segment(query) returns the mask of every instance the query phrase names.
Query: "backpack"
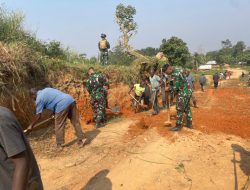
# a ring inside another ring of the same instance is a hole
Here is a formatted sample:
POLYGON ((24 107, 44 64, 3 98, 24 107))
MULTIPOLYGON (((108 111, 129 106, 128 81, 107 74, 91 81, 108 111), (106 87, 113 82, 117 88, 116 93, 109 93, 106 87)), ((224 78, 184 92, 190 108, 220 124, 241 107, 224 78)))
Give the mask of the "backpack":
POLYGON ((100 41, 99 45, 100 49, 107 49, 107 41, 105 40, 100 40, 100 41))

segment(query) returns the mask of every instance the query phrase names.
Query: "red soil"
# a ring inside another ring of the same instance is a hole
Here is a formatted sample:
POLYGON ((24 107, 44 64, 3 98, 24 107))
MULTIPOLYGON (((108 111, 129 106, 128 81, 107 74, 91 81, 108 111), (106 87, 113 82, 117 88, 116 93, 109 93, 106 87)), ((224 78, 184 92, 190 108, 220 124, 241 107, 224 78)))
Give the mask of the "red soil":
POLYGON ((206 91, 208 92, 196 94, 199 102, 200 108, 193 110, 193 115, 195 126, 195 128, 207 133, 220 132, 228 134, 236 135, 245 138, 250 138, 250 88, 224 88, 216 90, 210 89, 206 91))
MULTIPOLYGON (((193 118, 194 128, 206 133, 211 133, 220 132, 239 136, 245 138, 250 138, 250 88, 222 88, 217 90, 209 89, 204 93, 199 91, 195 93, 198 101, 199 109, 193 109, 193 118)), ((159 133, 164 136, 172 136, 167 127, 164 126, 167 116, 165 111, 156 116, 151 116, 149 112, 143 112, 135 114, 132 110, 131 105, 131 100, 128 94, 129 88, 124 85, 117 85, 112 88, 109 93, 109 107, 119 106, 122 111, 120 115, 138 121, 131 126, 129 132, 131 136, 137 136, 143 133, 148 128, 156 128, 159 133)), ((81 112, 83 124, 91 122, 93 116, 90 104, 89 103, 89 99, 85 97, 78 101, 78 107, 81 112)), ((173 127, 175 124, 175 119, 172 116, 171 121, 173 127)), ((115 117, 115 115, 109 112, 108 114, 109 118, 115 117)), ((173 107, 171 110, 171 116, 176 114, 173 107)))

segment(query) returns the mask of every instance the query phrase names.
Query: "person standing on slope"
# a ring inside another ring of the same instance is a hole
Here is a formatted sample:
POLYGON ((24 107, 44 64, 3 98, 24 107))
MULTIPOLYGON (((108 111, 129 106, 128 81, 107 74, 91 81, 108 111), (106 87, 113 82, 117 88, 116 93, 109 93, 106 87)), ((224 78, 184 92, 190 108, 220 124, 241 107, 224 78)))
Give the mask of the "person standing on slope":
POLYGON ((102 65, 106 65, 108 64, 108 60, 109 56, 108 55, 108 51, 110 48, 110 44, 107 40, 106 38, 106 34, 101 34, 101 39, 98 44, 99 52, 100 50, 100 61, 102 65))

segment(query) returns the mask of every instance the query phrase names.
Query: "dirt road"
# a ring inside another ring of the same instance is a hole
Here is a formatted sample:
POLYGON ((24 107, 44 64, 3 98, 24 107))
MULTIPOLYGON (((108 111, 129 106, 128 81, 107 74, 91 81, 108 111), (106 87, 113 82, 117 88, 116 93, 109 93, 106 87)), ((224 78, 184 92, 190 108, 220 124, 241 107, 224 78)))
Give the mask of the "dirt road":
MULTIPOLYGON (((207 89, 205 93, 198 91, 196 93, 199 105, 199 109, 193 109, 194 117, 194 130, 185 129, 179 133, 170 133, 163 124, 167 113, 162 111, 160 115, 155 117, 150 117, 148 113, 142 113, 135 115, 131 113, 127 113, 111 122, 108 126, 99 130, 93 130, 91 125, 84 125, 89 142, 84 148, 79 150, 75 144, 71 145, 62 152, 57 154, 52 151, 54 142, 54 135, 39 141, 32 141, 32 145, 37 156, 45 188, 51 190, 127 190, 187 190, 191 189, 198 190, 231 190, 240 189, 245 185, 250 174, 250 89, 238 86, 238 82, 234 78, 219 90, 207 89)), ((74 137, 72 129, 67 128, 66 140, 70 142, 74 137)))

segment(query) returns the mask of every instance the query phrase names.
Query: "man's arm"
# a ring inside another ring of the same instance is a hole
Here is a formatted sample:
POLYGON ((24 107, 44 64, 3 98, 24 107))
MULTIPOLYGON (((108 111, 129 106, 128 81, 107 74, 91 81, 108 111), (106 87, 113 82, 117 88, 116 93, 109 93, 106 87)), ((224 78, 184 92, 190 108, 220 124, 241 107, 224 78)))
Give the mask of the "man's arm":
POLYGON ((100 42, 98 42, 98 47, 99 51, 101 51, 100 44, 100 42))
POLYGON ((104 87, 107 91, 109 88, 109 81, 107 77, 103 74, 100 74, 98 79, 100 82, 101 84, 102 82, 103 89, 104 87))
POLYGON ((110 43, 107 41, 106 40, 107 44, 107 49, 110 49, 110 43))
POLYGON ((26 151, 24 151, 12 157, 11 158, 15 166, 15 170, 14 172, 12 186, 12 190, 25 190, 27 186, 28 178, 29 167, 28 166, 28 156, 26 151))
POLYGON ((129 95, 131 93, 134 88, 134 86, 130 88, 129 95))
POLYGON ((34 126, 38 123, 41 117, 41 113, 37 114, 36 115, 27 129, 27 133, 29 133, 33 130, 34 126))
POLYGON ((195 80, 193 76, 192 75, 192 80, 193 90, 195 90, 195 80))

